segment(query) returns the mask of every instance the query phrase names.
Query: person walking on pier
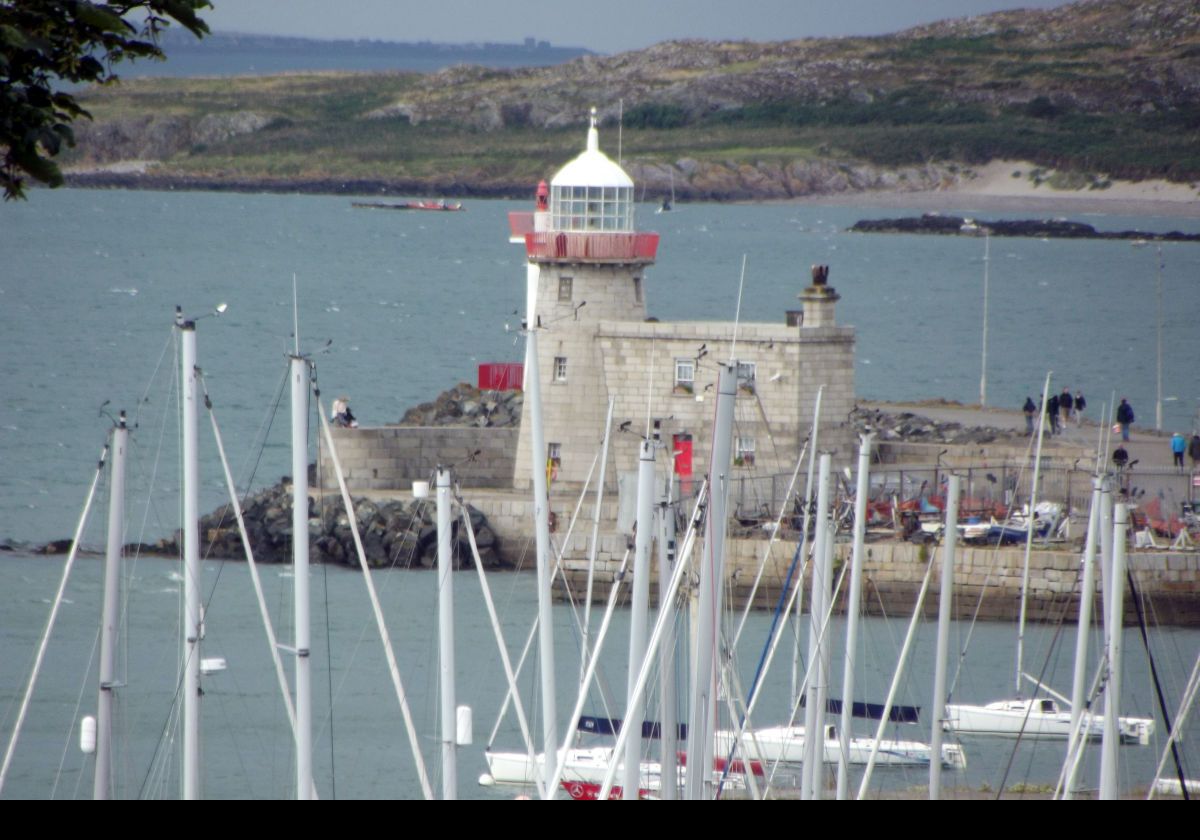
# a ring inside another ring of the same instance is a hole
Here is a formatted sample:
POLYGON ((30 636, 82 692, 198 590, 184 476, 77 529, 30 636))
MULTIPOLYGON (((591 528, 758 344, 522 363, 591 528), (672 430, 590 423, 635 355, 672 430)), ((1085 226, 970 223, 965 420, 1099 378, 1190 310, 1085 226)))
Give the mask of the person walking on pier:
POLYGON ((1176 432, 1172 437, 1170 442, 1173 455, 1173 462, 1175 467, 1182 471, 1184 466, 1184 455, 1187 446, 1187 442, 1182 433, 1176 432))
POLYGON ((1082 391, 1077 390, 1074 400, 1074 407, 1076 423, 1077 426, 1082 426, 1083 412, 1086 406, 1086 402, 1082 391))
POLYGON ((1046 418, 1051 435, 1058 431, 1058 425, 1059 399, 1057 395, 1051 395, 1047 401, 1045 408, 1046 418))
POLYGON ((1116 411, 1116 421, 1120 427, 1123 441, 1128 442, 1129 440, 1130 428, 1135 419, 1134 413, 1126 398, 1122 398, 1121 402, 1116 411))
POLYGON ((1200 434, 1194 434, 1191 439, 1188 450, 1194 472, 1200 465, 1200 434))
POLYGON ((1037 407, 1030 396, 1027 396, 1023 409, 1026 426, 1026 436, 1032 436, 1034 429, 1034 418, 1037 411, 1037 407))
POLYGON ((1071 418, 1074 402, 1069 388, 1064 387, 1059 399, 1059 404, 1061 416, 1060 428, 1065 428, 1069 422, 1071 418))

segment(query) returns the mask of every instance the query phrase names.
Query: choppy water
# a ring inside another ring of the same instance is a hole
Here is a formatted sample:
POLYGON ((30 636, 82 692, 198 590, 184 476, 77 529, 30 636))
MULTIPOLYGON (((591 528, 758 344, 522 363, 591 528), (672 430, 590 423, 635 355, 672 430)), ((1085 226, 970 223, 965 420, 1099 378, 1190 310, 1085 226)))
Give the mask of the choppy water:
MULTIPOLYGON (((317 361, 326 400, 345 392, 364 424, 387 422, 460 380, 473 381, 479 361, 520 361, 524 352, 514 333, 523 303, 524 274, 520 248, 507 242, 506 213, 525 203, 473 200, 465 214, 401 213, 352 209, 348 197, 157 192, 38 190, 27 203, 0 205, 0 453, 0 538, 39 540, 68 536, 108 422, 97 414, 101 403, 128 408, 142 424, 133 443, 145 464, 161 461, 158 482, 173 483, 175 423, 168 421, 175 363, 170 338, 174 305, 195 316, 228 301, 225 316, 199 322, 199 356, 239 479, 265 485, 288 471, 286 430, 272 425, 261 460, 257 443, 282 379, 292 322, 292 276, 298 277, 302 345, 309 351, 334 343, 317 361)), ((650 314, 663 319, 730 319, 734 313, 741 255, 749 256, 742 318, 780 322, 808 280, 808 265, 827 262, 840 294, 839 321, 858 327, 857 386, 864 397, 978 399, 983 242, 964 238, 850 235, 842 231, 860 217, 899 214, 862 208, 696 204, 662 216, 643 210, 639 226, 663 233, 659 261, 646 280, 650 314)), ((1056 384, 1084 390, 1095 413, 1114 390, 1130 399, 1141 422, 1153 422, 1155 351, 1155 253, 1119 242, 1007 239, 992 242, 989 367, 989 402, 1017 407, 1053 368, 1056 384)), ((1165 244, 1164 390, 1166 427, 1188 428, 1200 402, 1200 246, 1165 244)), ((1097 227, 1200 230, 1198 219, 1089 217, 1097 227)), ((145 537, 157 537, 174 527, 169 501, 146 520, 145 537)), ((221 501, 221 479, 211 463, 204 467, 206 510, 221 501)))
MULTIPOLYGON (((476 201, 461 215, 355 211, 346 197, 69 191, 36 191, 29 203, 0 205, 0 538, 37 541, 70 535, 109 422, 98 409, 125 407, 138 419, 130 471, 131 498, 152 498, 130 514, 127 539, 155 539, 176 527, 173 308, 178 302, 193 317, 228 301, 227 315, 199 322, 200 361, 239 481, 262 486, 288 471, 286 422, 272 416, 291 343, 293 273, 298 277, 301 345, 309 351, 334 343, 317 361, 325 398, 346 392, 363 423, 388 422, 458 380, 473 380, 478 361, 520 361, 523 351, 513 332, 524 297, 521 250, 507 243, 506 212, 525 203, 476 201)), ((663 319, 732 318, 742 254, 749 256, 742 318, 779 321, 808 281, 808 264, 828 262, 841 297, 838 320, 858 326, 857 391, 866 397, 974 399, 977 395, 983 242, 972 239, 849 235, 842 231, 860 217, 899 214, 865 208, 687 205, 668 216, 641 215, 641 226, 664 234, 659 261, 646 282, 650 313, 663 319)), ((1018 406, 1052 368, 1057 384, 1084 389, 1095 412, 1113 389, 1130 399, 1143 423, 1154 417, 1154 252, 1115 242, 995 240, 992 244, 989 392, 992 403, 1018 406)), ((354 797, 416 794, 400 724, 355 574, 330 568, 314 601, 328 600, 329 651, 318 679, 333 687, 332 733, 326 698, 318 782, 322 794, 354 797)), ((207 687, 208 793, 214 796, 284 796, 289 746, 241 566, 211 565, 210 653, 229 655, 232 669, 207 687)), ((96 631, 99 563, 84 560, 48 663, 49 675, 6 796, 69 796, 87 788, 89 769, 66 740, 96 631), (53 782, 62 755, 63 781, 53 782)), ((143 560, 133 574, 127 722, 131 729, 122 793, 173 791, 174 757, 165 776, 147 775, 175 684, 178 578, 167 561, 143 560)), ((1200 400, 1199 247, 1164 245, 1166 426, 1187 428, 1200 400)), ((7 556, 0 563, 4 631, 0 638, 0 719, 6 732, 57 574, 58 561, 7 556)), ((395 571, 388 576, 389 614, 433 754, 433 576, 395 571)), ((476 639, 458 663, 478 710, 476 741, 485 742, 502 677, 484 627, 474 578, 460 574, 465 610, 459 638, 476 639)), ((998 625, 979 629, 958 694, 964 702, 994 699, 1010 692, 1011 627, 998 625)), ((969 747, 968 785, 998 784, 1012 745, 969 747)), ((534 610, 529 576, 501 577, 511 626, 525 625, 534 610)), ((1022 746, 1011 763, 1035 784, 1052 780, 1056 748, 1022 746)), ((1200 642, 1191 630, 1162 637, 1173 658, 1173 705, 1200 642)), ((1088 217, 1100 228, 1200 229, 1198 219, 1088 217)), ((206 430, 201 445, 205 511, 222 502, 223 488, 206 430)), ((566 610, 559 608, 563 704, 575 673, 566 610)), ((1127 784, 1145 783, 1152 750, 1123 748, 1127 784)), ((903 627, 876 623, 872 632, 882 674, 903 627)), ((1143 665, 1130 664, 1128 707, 1151 712, 1143 665)), ((922 702, 931 681, 928 650, 918 656, 909 702, 922 702)), ((464 789, 483 768, 477 747, 463 755, 464 789)), ((783 717, 787 691, 778 687, 766 702, 766 720, 783 717)), ((1050 661, 1051 684, 1065 688, 1070 666, 1059 654, 1050 661)), ((610 671, 620 693, 624 670, 618 657, 610 671)), ((84 541, 100 544, 99 515, 84 541)), ((864 688, 881 700, 881 676, 864 688)), ((276 580, 272 603, 286 603, 276 580)), ((497 743, 516 745, 513 728, 497 743)))
MULTIPOLYGON (((359 573, 328 567, 313 572, 313 665, 316 782, 322 798, 419 798, 420 790, 403 725, 359 573)), ((206 618, 205 656, 226 656, 230 669, 203 681, 204 794, 213 798, 288 797, 293 775, 290 737, 244 563, 204 563, 206 618)), ((176 566, 163 559, 142 559, 127 572, 127 626, 119 692, 117 789, 121 797, 177 797, 179 764, 171 712, 177 686, 179 582, 176 566)), ((70 587, 4 798, 89 797, 93 768, 77 749, 77 716, 95 708, 95 651, 102 562, 83 560, 70 587)), ((436 575, 397 569, 376 577, 425 757, 438 792, 436 575)), ((480 788, 475 781, 487 769, 482 755, 502 700, 505 682, 474 573, 455 575, 458 700, 475 708, 475 744, 459 751, 460 791, 463 797, 512 797, 513 788, 480 788)), ((0 565, 5 615, 0 677, 0 730, 7 741, 24 680, 60 570, 56 560, 7 557, 0 565)), ((946 787, 1052 786, 1062 760, 1062 743, 972 739, 964 742, 969 767, 945 776, 946 787)), ((955 622, 950 650, 968 650, 952 696, 959 702, 984 702, 1011 696, 1014 631, 1009 624, 980 623, 968 641, 969 624, 955 622)), ((908 618, 867 619, 858 685, 861 699, 884 701, 908 618)), ((490 576, 511 656, 515 662, 537 609, 533 577, 525 573, 490 576)), ((1034 626, 1027 635, 1027 669, 1044 676, 1048 685, 1070 691, 1074 629, 1034 626)), ((1157 630, 1152 640, 1173 715, 1200 641, 1196 630, 1157 630)), ((567 606, 555 608, 560 726, 574 701, 578 675, 578 643, 567 606)), ((909 672, 902 682, 896 701, 929 708, 936 627, 922 624, 909 672)), ((1155 702, 1139 637, 1127 630, 1123 709, 1129 713, 1154 714, 1155 702)), ((787 630, 755 719, 770 724, 788 720, 791 635, 787 630)), ((625 612, 617 614, 605 649, 603 683, 610 697, 623 698, 627 641, 625 612)), ((1125 790, 1146 786, 1163 745, 1162 726, 1152 746, 1120 748, 1120 779, 1125 790)), ((290 637, 290 572, 266 568, 263 582, 281 640, 290 637)), ((744 686, 749 686, 767 634, 769 615, 752 615, 740 646, 738 666, 744 686)), ((927 769, 877 769, 873 788, 890 791, 927 785, 927 769)), ((511 712, 494 739, 497 749, 521 749, 519 730, 511 712)), ((842 627, 839 619, 830 630, 835 643, 833 695, 840 693, 842 627)), ((929 741, 928 725, 892 727, 888 736, 929 741)), ((536 669, 530 665, 521 678, 530 714, 535 714, 536 669)), ((607 709, 595 692, 584 714, 620 716, 621 698, 607 709)), ((1083 778, 1096 785, 1099 748, 1090 746, 1083 778)), ((1184 751, 1194 770, 1200 730, 1192 724, 1184 751)), ((855 734, 874 734, 874 724, 860 721, 855 734)))

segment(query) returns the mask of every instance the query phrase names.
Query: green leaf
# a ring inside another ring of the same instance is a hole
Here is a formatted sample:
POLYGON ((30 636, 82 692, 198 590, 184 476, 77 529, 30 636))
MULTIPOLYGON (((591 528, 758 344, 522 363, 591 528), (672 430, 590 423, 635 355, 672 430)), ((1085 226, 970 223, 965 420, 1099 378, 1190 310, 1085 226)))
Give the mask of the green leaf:
POLYGON ((89 2, 79 2, 75 10, 75 16, 78 21, 102 31, 127 33, 135 30, 119 16, 103 6, 97 6, 89 2))

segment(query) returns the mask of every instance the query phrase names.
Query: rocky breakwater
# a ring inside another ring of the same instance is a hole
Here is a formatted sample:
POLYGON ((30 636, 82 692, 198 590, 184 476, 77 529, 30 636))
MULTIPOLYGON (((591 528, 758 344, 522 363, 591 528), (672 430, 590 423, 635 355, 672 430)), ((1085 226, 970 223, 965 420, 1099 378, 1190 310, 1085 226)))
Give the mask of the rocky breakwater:
POLYGON ((943 422, 910 412, 891 413, 871 408, 857 407, 850 413, 850 423, 857 434, 873 433, 879 442, 910 442, 961 445, 979 445, 1000 442, 1004 443, 1027 440, 1024 434, 1014 430, 989 426, 969 426, 953 421, 943 422))
POLYGON ((440 394, 434 401, 423 403, 408 410, 400 420, 400 425, 413 426, 475 426, 483 428, 501 428, 514 427, 519 425, 524 396, 520 390, 496 391, 483 391, 463 381, 454 387, 440 394))
POLYGON ((1006 220, 988 221, 934 213, 928 213, 918 217, 866 220, 860 220, 849 228, 849 232, 980 236, 986 231, 992 236, 1005 237, 1128 240, 1184 242, 1200 242, 1200 235, 1178 232, 1154 233, 1135 230, 1115 231, 1099 231, 1089 224, 1065 220, 1006 220))
MULTIPOLYGON (((436 565, 437 537, 433 499, 374 501, 361 497, 353 500, 355 515, 367 562, 372 567, 431 567, 436 565)), ((242 502, 247 533, 256 561, 272 563, 291 562, 292 528, 291 480, 285 480, 274 486, 260 491, 242 502)), ((311 562, 357 567, 359 563, 348 514, 340 498, 325 496, 310 499, 308 518, 311 562)), ((200 519, 201 552, 212 557, 240 558, 245 555, 233 508, 227 504, 200 519)), ((503 567, 499 539, 481 512, 467 506, 481 559, 487 568, 503 567)), ((460 518, 453 519, 452 549, 457 569, 472 566, 469 538, 460 518)), ((178 554, 180 536, 179 532, 157 544, 156 551, 166 554, 178 554)))

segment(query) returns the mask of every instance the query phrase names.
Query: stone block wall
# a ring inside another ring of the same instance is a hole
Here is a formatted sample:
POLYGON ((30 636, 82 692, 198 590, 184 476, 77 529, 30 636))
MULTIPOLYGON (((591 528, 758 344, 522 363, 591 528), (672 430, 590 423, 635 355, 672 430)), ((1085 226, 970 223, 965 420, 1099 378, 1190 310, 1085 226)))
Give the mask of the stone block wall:
MULTIPOLYGON (((365 428, 332 430, 340 461, 352 493, 367 490, 410 490, 413 480, 430 480, 438 464, 452 465, 461 484, 468 488, 498 488, 511 486, 518 429, 510 428, 384 426, 365 428)), ((337 483, 328 452, 323 450, 320 461, 321 485, 327 489, 337 489, 337 483)))

